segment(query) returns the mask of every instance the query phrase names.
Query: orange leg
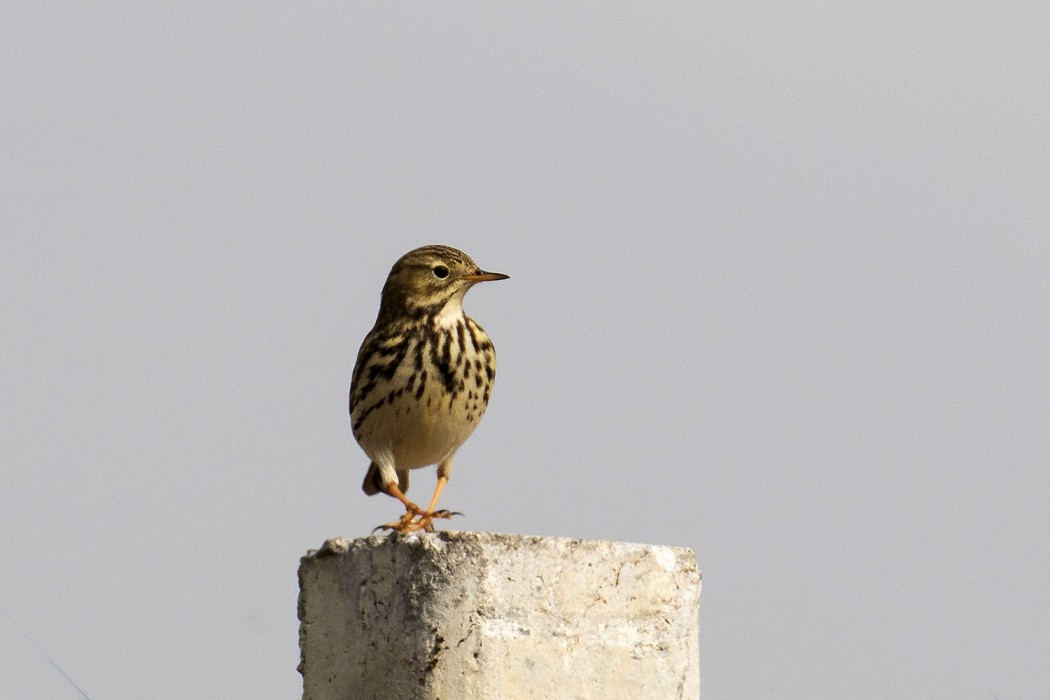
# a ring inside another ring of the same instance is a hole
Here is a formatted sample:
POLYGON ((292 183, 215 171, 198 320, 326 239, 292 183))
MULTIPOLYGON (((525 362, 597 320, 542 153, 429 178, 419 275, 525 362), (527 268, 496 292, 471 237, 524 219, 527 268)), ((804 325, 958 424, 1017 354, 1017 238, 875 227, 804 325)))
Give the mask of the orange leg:
POLYGON ((439 476, 432 499, 427 509, 428 512, 433 513, 441 494, 448 482, 448 478, 444 476, 439 476))
POLYGON ((406 533, 413 531, 419 527, 413 527, 415 516, 423 513, 421 509, 407 498, 401 491, 397 481, 392 481, 386 484, 385 492, 398 500, 405 506, 406 512, 399 520, 377 526, 373 531, 383 529, 406 533))
POLYGON ((408 500, 400 490, 396 482, 387 483, 387 493, 396 498, 406 507, 406 513, 397 521, 381 525, 376 528, 390 530, 405 534, 421 530, 428 532, 433 532, 433 518, 448 519, 458 514, 447 510, 435 511, 440 496, 448 481, 447 476, 439 476, 434 494, 426 511, 421 510, 418 506, 408 500))
POLYGON ((433 532, 432 518, 448 519, 461 513, 452 512, 447 510, 436 511, 435 509, 441 494, 448 482, 448 476, 439 476, 433 496, 427 510, 421 514, 419 525, 427 532, 433 532))
POLYGON ((386 492, 390 495, 398 500, 406 507, 406 511, 416 514, 421 512, 418 506, 412 502, 408 500, 406 496, 401 492, 397 481, 390 481, 386 486, 386 492))

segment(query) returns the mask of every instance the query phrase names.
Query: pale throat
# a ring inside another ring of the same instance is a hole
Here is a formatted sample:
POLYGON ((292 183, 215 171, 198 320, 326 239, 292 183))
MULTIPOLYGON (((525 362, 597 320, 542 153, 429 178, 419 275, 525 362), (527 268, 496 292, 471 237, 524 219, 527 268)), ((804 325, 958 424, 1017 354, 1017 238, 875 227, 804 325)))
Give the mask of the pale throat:
POLYGON ((438 313, 435 318, 436 323, 439 328, 446 329, 451 328, 457 324, 463 317, 462 301, 462 296, 456 296, 450 299, 446 303, 438 313))

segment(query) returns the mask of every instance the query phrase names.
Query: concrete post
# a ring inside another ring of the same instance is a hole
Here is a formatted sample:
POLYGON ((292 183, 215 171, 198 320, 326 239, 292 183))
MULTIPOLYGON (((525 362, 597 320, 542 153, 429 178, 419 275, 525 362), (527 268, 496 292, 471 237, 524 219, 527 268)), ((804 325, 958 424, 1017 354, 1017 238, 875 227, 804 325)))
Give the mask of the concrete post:
POLYGON ((464 700, 468 699, 545 700, 567 698, 617 700, 697 698, 699 694, 699 619, 700 573, 691 550, 653 545, 446 531, 432 534, 330 540, 301 560, 299 613, 304 700, 464 700))

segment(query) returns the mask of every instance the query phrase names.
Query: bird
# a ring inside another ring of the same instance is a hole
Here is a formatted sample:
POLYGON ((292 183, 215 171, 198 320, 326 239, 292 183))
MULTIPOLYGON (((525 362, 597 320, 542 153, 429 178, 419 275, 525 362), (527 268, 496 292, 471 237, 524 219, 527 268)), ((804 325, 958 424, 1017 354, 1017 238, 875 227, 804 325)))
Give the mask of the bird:
POLYGON ((354 438, 371 461, 361 488, 369 496, 382 492, 399 500, 406 510, 401 519, 376 527, 405 534, 418 531, 433 532, 433 519, 447 519, 461 514, 435 508, 448 481, 456 453, 475 430, 487 407, 495 377, 496 361, 494 346, 482 327, 462 310, 465 293, 476 284, 510 278, 506 274, 483 271, 465 252, 443 245, 429 245, 409 251, 394 263, 383 287, 377 321, 360 346, 349 387, 349 411, 354 438), (437 464, 437 483, 429 506, 424 510, 407 498, 410 470, 437 464))

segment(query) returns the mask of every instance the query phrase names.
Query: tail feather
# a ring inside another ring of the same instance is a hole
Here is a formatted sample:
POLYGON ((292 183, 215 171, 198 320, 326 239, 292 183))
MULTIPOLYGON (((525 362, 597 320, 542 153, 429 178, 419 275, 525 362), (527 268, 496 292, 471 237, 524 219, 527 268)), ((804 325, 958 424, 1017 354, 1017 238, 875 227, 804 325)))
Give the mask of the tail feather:
MULTIPOLYGON (((362 485, 362 489, 367 495, 371 496, 381 492, 385 492, 384 486, 378 466, 373 462, 370 464, 362 485)), ((396 472, 398 480, 398 486, 403 495, 408 492, 409 481, 409 474, 407 470, 401 471, 396 472)))

